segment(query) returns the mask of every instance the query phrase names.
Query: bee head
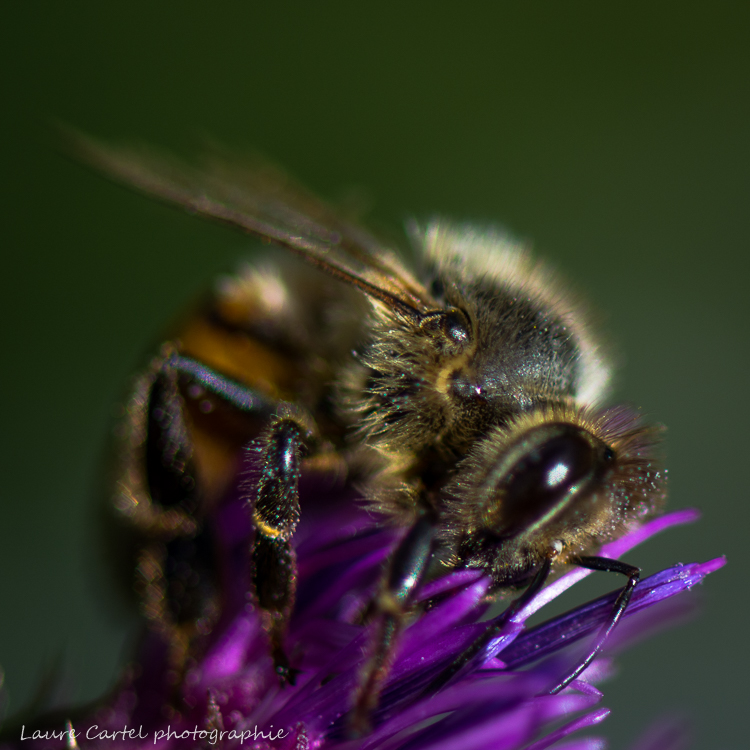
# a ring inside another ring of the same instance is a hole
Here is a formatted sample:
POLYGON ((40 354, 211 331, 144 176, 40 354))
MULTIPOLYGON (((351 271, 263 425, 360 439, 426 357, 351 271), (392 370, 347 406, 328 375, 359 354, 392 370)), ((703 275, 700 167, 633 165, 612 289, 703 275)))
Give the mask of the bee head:
POLYGON ((597 413, 563 404, 544 405, 503 425, 492 428, 487 436, 478 442, 460 464, 449 489, 446 535, 449 550, 471 567, 482 567, 495 576, 498 585, 520 581, 547 557, 558 557, 562 562, 620 534, 629 525, 655 511, 664 497, 663 476, 656 457, 657 430, 642 423, 637 414, 620 407, 597 413))

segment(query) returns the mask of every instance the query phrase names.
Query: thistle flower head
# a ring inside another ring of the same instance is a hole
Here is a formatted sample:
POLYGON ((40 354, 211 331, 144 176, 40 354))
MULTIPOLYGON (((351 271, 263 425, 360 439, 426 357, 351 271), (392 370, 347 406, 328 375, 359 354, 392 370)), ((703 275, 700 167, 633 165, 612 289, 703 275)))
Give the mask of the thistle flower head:
MULTIPOLYGON (((297 536, 298 596, 287 639, 288 654, 298 673, 295 684, 280 686, 258 609, 246 598, 248 539, 253 532, 240 500, 227 503, 217 516, 216 531, 226 573, 227 591, 224 617, 213 630, 202 655, 191 660, 176 686, 168 666, 167 647, 154 633, 146 636, 137 659, 110 700, 85 719, 52 728, 24 728, 24 741, 4 747, 45 748, 217 748, 383 750, 524 749, 541 750, 602 721, 609 711, 599 706, 603 694, 592 684, 609 672, 610 658, 600 657, 561 694, 548 693, 577 661, 576 642, 594 635, 609 616, 617 590, 531 629, 524 627, 528 617, 590 572, 575 568, 544 589, 490 644, 484 663, 465 671, 436 695, 423 695, 424 688, 485 630, 489 580, 473 569, 454 572, 424 585, 418 600, 429 604, 402 634, 393 667, 383 689, 369 735, 352 740, 347 719, 368 647, 368 627, 362 617, 398 532, 380 528, 354 503, 317 508, 306 516, 297 536)), ((653 606, 694 585, 724 562, 720 558, 702 564, 676 565, 641 582, 607 648, 620 647, 664 618, 664 605, 653 606)), ((695 511, 682 511, 658 518, 603 548, 602 555, 616 557, 660 531, 695 519, 695 511)), ((567 750, 602 747, 602 739, 586 738, 564 745, 567 750)))

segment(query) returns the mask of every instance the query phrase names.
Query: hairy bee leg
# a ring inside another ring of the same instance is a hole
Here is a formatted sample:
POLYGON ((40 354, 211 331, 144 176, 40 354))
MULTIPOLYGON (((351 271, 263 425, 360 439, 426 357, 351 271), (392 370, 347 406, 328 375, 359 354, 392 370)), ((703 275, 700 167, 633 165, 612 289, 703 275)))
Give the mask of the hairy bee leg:
POLYGON ((296 560, 291 540, 300 516, 298 487, 303 449, 311 437, 310 430, 290 414, 286 404, 273 419, 261 443, 261 460, 253 507, 253 519, 256 535, 252 552, 254 588, 260 605, 266 617, 276 669, 282 681, 293 680, 294 674, 290 668, 283 647, 283 640, 295 598, 296 580, 296 560))
POLYGON ((421 582, 428 567, 434 547, 435 535, 435 520, 428 513, 418 519, 403 538, 394 552, 374 603, 376 619, 375 632, 370 643, 370 657, 364 668, 350 719, 350 728, 353 735, 361 736, 367 733, 370 727, 370 717, 377 705, 382 685, 390 670, 395 654, 399 634, 408 615, 413 596, 421 582))
POLYGON ((282 684, 287 682, 294 684, 296 673, 290 666, 283 643, 295 598, 296 588, 296 558, 290 542, 286 540, 270 539, 261 533, 257 533, 252 555, 253 561, 253 585, 265 620, 271 643, 271 653, 276 671, 282 684))
POLYGON ((595 571, 612 572, 619 573, 628 577, 628 581, 619 594, 615 602, 609 619, 600 630, 597 636, 592 649, 583 661, 568 675, 549 692, 555 694, 561 691, 581 674, 591 663, 600 651, 626 609, 635 588, 640 578, 640 568, 612 559, 595 556, 574 558, 571 562, 581 567, 595 571))
POLYGON ((190 644, 195 636, 211 627, 218 610, 216 583, 213 575, 209 535, 196 521, 200 500, 196 479, 193 451, 178 385, 178 375, 160 360, 139 383, 131 403, 131 431, 141 439, 133 442, 124 462, 119 487, 123 493, 116 498, 132 501, 117 503, 116 507, 144 532, 145 537, 136 556, 135 587, 139 594, 143 613, 155 629, 163 634, 169 646, 168 662, 175 675, 180 675, 189 653, 190 644), (141 473, 133 471, 133 466, 144 466, 143 480, 135 480, 141 473))
POLYGON ((498 636, 507 625, 510 620, 519 612, 537 595, 544 585, 550 573, 552 558, 547 558, 523 593, 511 602, 507 608, 495 619, 491 620, 487 629, 423 690, 420 697, 425 698, 430 696, 442 689, 448 683, 498 636))
POLYGON ((303 449, 316 441, 317 432, 312 417, 299 407, 282 402, 276 402, 216 372, 199 362, 175 353, 170 356, 165 364, 170 370, 190 379, 239 410, 271 417, 269 427, 260 440, 261 455, 259 477, 251 502, 256 536, 252 551, 253 586, 269 632, 274 663, 282 681, 293 681, 295 672, 290 668, 283 646, 283 641, 296 594, 296 559, 291 540, 300 516, 298 487, 303 449))

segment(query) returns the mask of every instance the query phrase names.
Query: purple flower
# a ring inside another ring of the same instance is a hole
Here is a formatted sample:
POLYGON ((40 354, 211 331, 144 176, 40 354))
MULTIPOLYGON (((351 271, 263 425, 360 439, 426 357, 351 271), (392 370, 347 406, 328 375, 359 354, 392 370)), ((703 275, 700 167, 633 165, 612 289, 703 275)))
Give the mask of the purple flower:
MULTIPOLYGON (((166 644, 150 633, 112 699, 83 720, 74 720, 66 729, 76 732, 75 744, 67 738, 65 724, 46 728, 23 726, 23 742, 12 739, 5 747, 158 748, 247 747, 286 750, 309 748, 404 750, 547 748, 575 732, 597 725, 609 712, 599 705, 603 694, 592 684, 608 673, 610 657, 600 655, 580 677, 558 695, 547 694, 575 664, 583 645, 576 642, 596 633, 611 611, 616 591, 533 628, 524 628, 525 619, 591 572, 576 568, 546 587, 492 642, 485 664, 464 673, 435 695, 420 696, 427 685, 488 626, 479 620, 489 607, 483 598, 490 581, 475 570, 453 572, 424 586, 418 599, 431 605, 403 632, 392 670, 382 692, 370 735, 356 740, 349 739, 347 716, 368 646, 368 629, 359 622, 399 532, 380 528, 367 513, 345 498, 328 500, 307 512, 296 537, 299 569, 297 602, 286 643, 291 662, 299 671, 295 684, 280 687, 257 610, 246 598, 246 565, 252 529, 239 495, 225 504, 214 519, 227 589, 224 616, 210 635, 205 653, 190 663, 177 687, 170 683, 166 644)), ((665 605, 652 606, 689 588, 725 563, 722 557, 702 564, 677 565, 640 582, 624 616, 607 645, 608 653, 665 621, 665 605)), ((603 548, 601 555, 617 557, 664 529, 697 519, 696 511, 679 511, 652 521, 603 548)), ((568 750, 602 748, 601 739, 585 738, 563 745, 568 750)))

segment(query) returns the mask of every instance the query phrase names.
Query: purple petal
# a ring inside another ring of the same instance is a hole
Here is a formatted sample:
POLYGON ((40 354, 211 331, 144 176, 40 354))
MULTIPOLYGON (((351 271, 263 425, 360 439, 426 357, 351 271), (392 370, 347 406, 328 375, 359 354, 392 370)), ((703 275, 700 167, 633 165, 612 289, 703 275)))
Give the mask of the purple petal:
MULTIPOLYGON (((403 635, 399 648, 401 652, 407 653, 425 642, 426 639, 433 638, 450 627, 463 622, 468 616, 472 616, 472 622, 481 614, 480 604, 488 589, 490 582, 488 578, 483 577, 471 584, 447 601, 441 602, 438 606, 422 615, 403 635)), ((486 604, 481 610, 487 609, 486 604)))
POLYGON ((420 701, 385 722, 369 737, 363 743, 362 750, 369 750, 376 747, 380 750, 398 746, 402 739, 398 737, 398 742, 382 742, 411 727, 418 727, 420 723, 432 717, 464 707, 486 702, 490 695, 497 711, 501 707, 512 707, 524 701, 532 701, 543 684, 537 675, 525 675, 512 679, 507 676, 483 675, 481 679, 449 687, 426 700, 420 701))
POLYGON ((534 702, 530 701, 512 708, 499 702, 490 702, 461 711, 456 711, 424 730, 416 737, 400 747, 404 750, 457 750, 482 750, 489 747, 495 750, 512 750, 529 741, 536 732, 537 724, 534 702))
MULTIPOLYGON (((609 617, 619 589, 527 631, 503 652, 503 659, 511 669, 554 652, 599 628, 609 617)), ((641 581, 634 591, 629 605, 623 618, 631 617, 636 613, 656 603, 692 587, 710 573, 722 567, 727 561, 722 557, 702 563, 675 566, 641 581)))
POLYGON ((246 660, 246 656, 252 641, 260 635, 259 619, 253 615, 237 618, 231 626, 214 645, 202 662, 202 681, 207 684, 236 673, 242 667, 246 660))
POLYGON ((469 569, 464 569, 447 574, 423 586, 417 597, 417 601, 424 601, 433 598, 450 590, 459 587, 465 586, 470 584, 484 575, 481 570, 469 569))

